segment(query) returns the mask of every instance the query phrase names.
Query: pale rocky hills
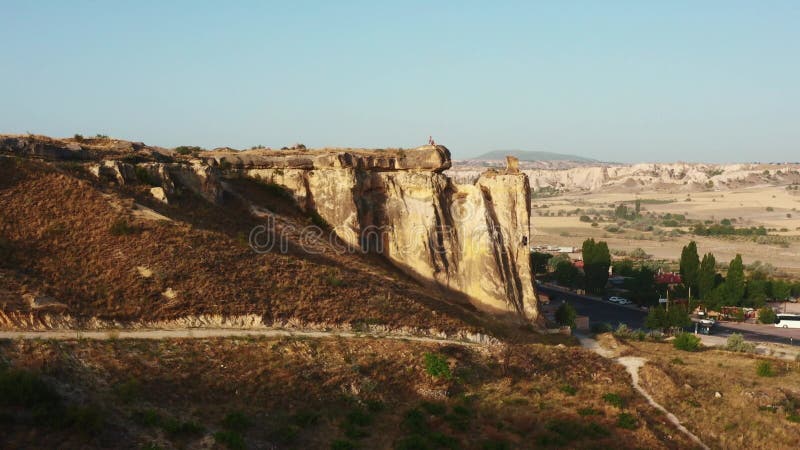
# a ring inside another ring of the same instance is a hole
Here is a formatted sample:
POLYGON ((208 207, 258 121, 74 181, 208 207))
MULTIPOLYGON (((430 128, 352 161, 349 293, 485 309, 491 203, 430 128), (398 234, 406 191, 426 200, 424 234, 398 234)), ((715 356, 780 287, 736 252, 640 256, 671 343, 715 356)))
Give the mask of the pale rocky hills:
MULTIPOLYGON (((800 163, 775 164, 744 163, 736 164, 670 163, 611 164, 600 163, 590 164, 574 164, 570 167, 557 166, 557 162, 549 161, 544 163, 547 167, 536 167, 541 164, 536 162, 521 163, 521 170, 531 179, 531 186, 534 191, 545 189, 567 193, 578 192, 615 191, 628 192, 651 191, 682 191, 723 190, 762 185, 787 185, 800 182, 800 163)), ((475 178, 484 165, 491 165, 484 162, 466 161, 457 161, 451 170, 452 177, 460 182, 467 182, 475 178)))

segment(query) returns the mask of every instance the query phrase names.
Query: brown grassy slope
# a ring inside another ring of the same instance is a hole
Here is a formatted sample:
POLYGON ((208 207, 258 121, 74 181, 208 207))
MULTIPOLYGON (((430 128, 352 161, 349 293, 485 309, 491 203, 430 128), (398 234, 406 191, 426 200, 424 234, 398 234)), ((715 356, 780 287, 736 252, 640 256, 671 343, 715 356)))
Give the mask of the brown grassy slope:
POLYGON ((0 405, 0 431, 9 445, 48 447, 56 443, 69 448, 96 448, 111 444, 121 448, 140 448, 154 442, 162 448, 195 448, 212 434, 232 427, 248 448, 330 448, 333 441, 342 440, 362 448, 689 448, 690 443, 632 391, 629 378, 622 368, 583 349, 529 345, 514 347, 510 352, 366 338, 362 339, 300 339, 136 341, 0 341, 0 358, 16 369, 23 369, 58 389, 63 397, 66 421, 53 424, 53 419, 32 423, 26 414, 47 399, 26 398, 0 405), (442 355, 448 367, 442 376, 431 376, 424 359, 426 353, 442 355), (224 417, 236 411, 246 424, 238 428, 224 417), (608 394, 617 394, 620 404, 602 400, 608 394))
POLYGON ((800 438, 800 363, 783 361, 746 354, 709 349, 694 353, 675 350, 671 344, 628 341, 622 345, 623 353, 646 357, 650 362, 641 369, 642 384, 655 399, 673 413, 691 430, 713 448, 759 448, 782 449, 796 448, 800 438), (758 376, 755 369, 759 361, 769 361, 776 375, 769 377, 758 376))
MULTIPOLYGON (((20 296, 28 290, 48 295, 69 306, 69 314, 125 321, 171 319, 200 314, 237 315, 248 314, 263 315, 266 321, 295 319, 302 322, 338 324, 361 322, 446 330, 479 329, 488 324, 469 307, 454 305, 428 294, 380 261, 356 255, 337 255, 324 246, 322 254, 313 255, 293 249, 289 254, 256 254, 247 246, 247 237, 253 225, 260 224, 233 195, 226 199, 225 206, 213 206, 187 192, 167 206, 159 204, 147 194, 149 186, 139 185, 121 187, 96 181, 75 164, 54 164, 11 158, 0 158, 0 232, 13 253, 0 267, 0 306, 5 311, 28 311, 20 296), (150 206, 173 221, 149 220, 138 217, 134 202, 150 206), (113 235, 110 226, 121 219, 133 228, 132 234, 113 235), (148 279, 138 272, 138 265, 154 272, 148 279), (170 288, 178 294, 172 300, 161 294, 170 288)), ((254 183, 241 180, 242 189, 275 209, 290 211, 292 207, 254 183)), ((295 211, 294 220, 309 220, 295 211)))

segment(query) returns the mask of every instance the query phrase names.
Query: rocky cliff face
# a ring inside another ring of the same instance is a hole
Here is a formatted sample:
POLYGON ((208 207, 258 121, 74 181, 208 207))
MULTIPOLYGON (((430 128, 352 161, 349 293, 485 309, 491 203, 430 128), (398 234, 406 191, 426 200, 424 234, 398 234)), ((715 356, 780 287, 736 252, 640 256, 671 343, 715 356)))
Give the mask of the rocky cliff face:
POLYGON ((381 254, 402 270, 421 281, 466 295, 475 301, 477 306, 494 311, 509 311, 532 321, 539 317, 529 262, 530 188, 527 176, 514 170, 485 172, 474 184, 458 185, 442 172, 451 166, 449 151, 443 146, 426 146, 414 150, 396 151, 325 151, 296 154, 279 152, 215 152, 212 162, 250 177, 287 188, 304 209, 318 213, 348 246, 345 251, 361 251, 381 254))
POLYGON ((325 221, 345 244, 340 251, 380 254, 400 269, 425 284, 467 297, 478 307, 493 312, 509 312, 534 322, 539 316, 529 260, 530 206, 530 187, 528 178, 513 165, 504 172, 492 169, 480 175, 473 184, 458 185, 442 172, 451 167, 450 153, 444 146, 427 146, 412 150, 360 150, 340 149, 271 151, 267 150, 199 152, 191 157, 176 155, 167 150, 118 141, 96 143, 64 141, 34 136, 0 138, 0 153, 55 160, 79 160, 85 163, 92 174, 118 184, 141 183, 152 185, 151 194, 164 203, 183 190, 192 191, 213 204, 223 202, 226 176, 246 176, 286 188, 301 208, 325 221))

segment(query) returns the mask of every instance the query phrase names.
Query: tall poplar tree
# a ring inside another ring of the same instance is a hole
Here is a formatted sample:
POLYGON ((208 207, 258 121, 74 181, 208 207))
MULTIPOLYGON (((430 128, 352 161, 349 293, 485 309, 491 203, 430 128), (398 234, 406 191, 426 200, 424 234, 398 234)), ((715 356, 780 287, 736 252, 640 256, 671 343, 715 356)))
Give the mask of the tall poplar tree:
POLYGON ((691 241, 688 245, 683 247, 680 262, 680 272, 683 284, 696 292, 698 288, 698 274, 700 266, 700 261, 697 249, 696 241, 691 241))

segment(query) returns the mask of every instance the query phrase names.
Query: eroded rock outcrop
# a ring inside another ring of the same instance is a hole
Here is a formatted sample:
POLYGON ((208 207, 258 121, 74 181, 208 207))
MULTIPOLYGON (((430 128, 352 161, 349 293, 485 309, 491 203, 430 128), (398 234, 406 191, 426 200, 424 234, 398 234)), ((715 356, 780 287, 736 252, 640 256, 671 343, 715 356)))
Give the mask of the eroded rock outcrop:
POLYGON ((510 311, 531 321, 538 318, 537 302, 529 263, 530 188, 527 176, 519 172, 512 160, 510 169, 503 172, 487 171, 472 185, 456 185, 443 171, 450 167, 450 153, 444 146, 427 146, 412 150, 362 151, 336 150, 293 152, 286 153, 263 151, 214 154, 212 162, 264 182, 282 186, 290 190, 301 207, 320 215, 349 247, 346 251, 362 251, 382 254, 398 267, 421 281, 467 295, 481 308, 496 311, 510 311))
POLYGON ((171 197, 188 190, 215 204, 223 202, 224 176, 245 176, 288 189, 301 208, 322 218, 346 245, 341 251, 378 253, 421 282, 454 294, 466 296, 478 307, 495 312, 510 312, 524 319, 535 321, 539 316, 529 260, 530 208, 530 187, 528 177, 520 172, 513 158, 505 171, 491 170, 481 174, 473 184, 457 184, 443 172, 451 167, 450 153, 444 146, 426 146, 411 150, 295 149, 282 151, 260 150, 243 151, 221 150, 199 153, 192 157, 138 144, 106 139, 93 142, 54 139, 34 136, 0 137, 0 153, 57 160, 84 160, 89 171, 99 178, 121 185, 142 184, 150 186, 150 192, 157 200, 168 203, 171 197))

